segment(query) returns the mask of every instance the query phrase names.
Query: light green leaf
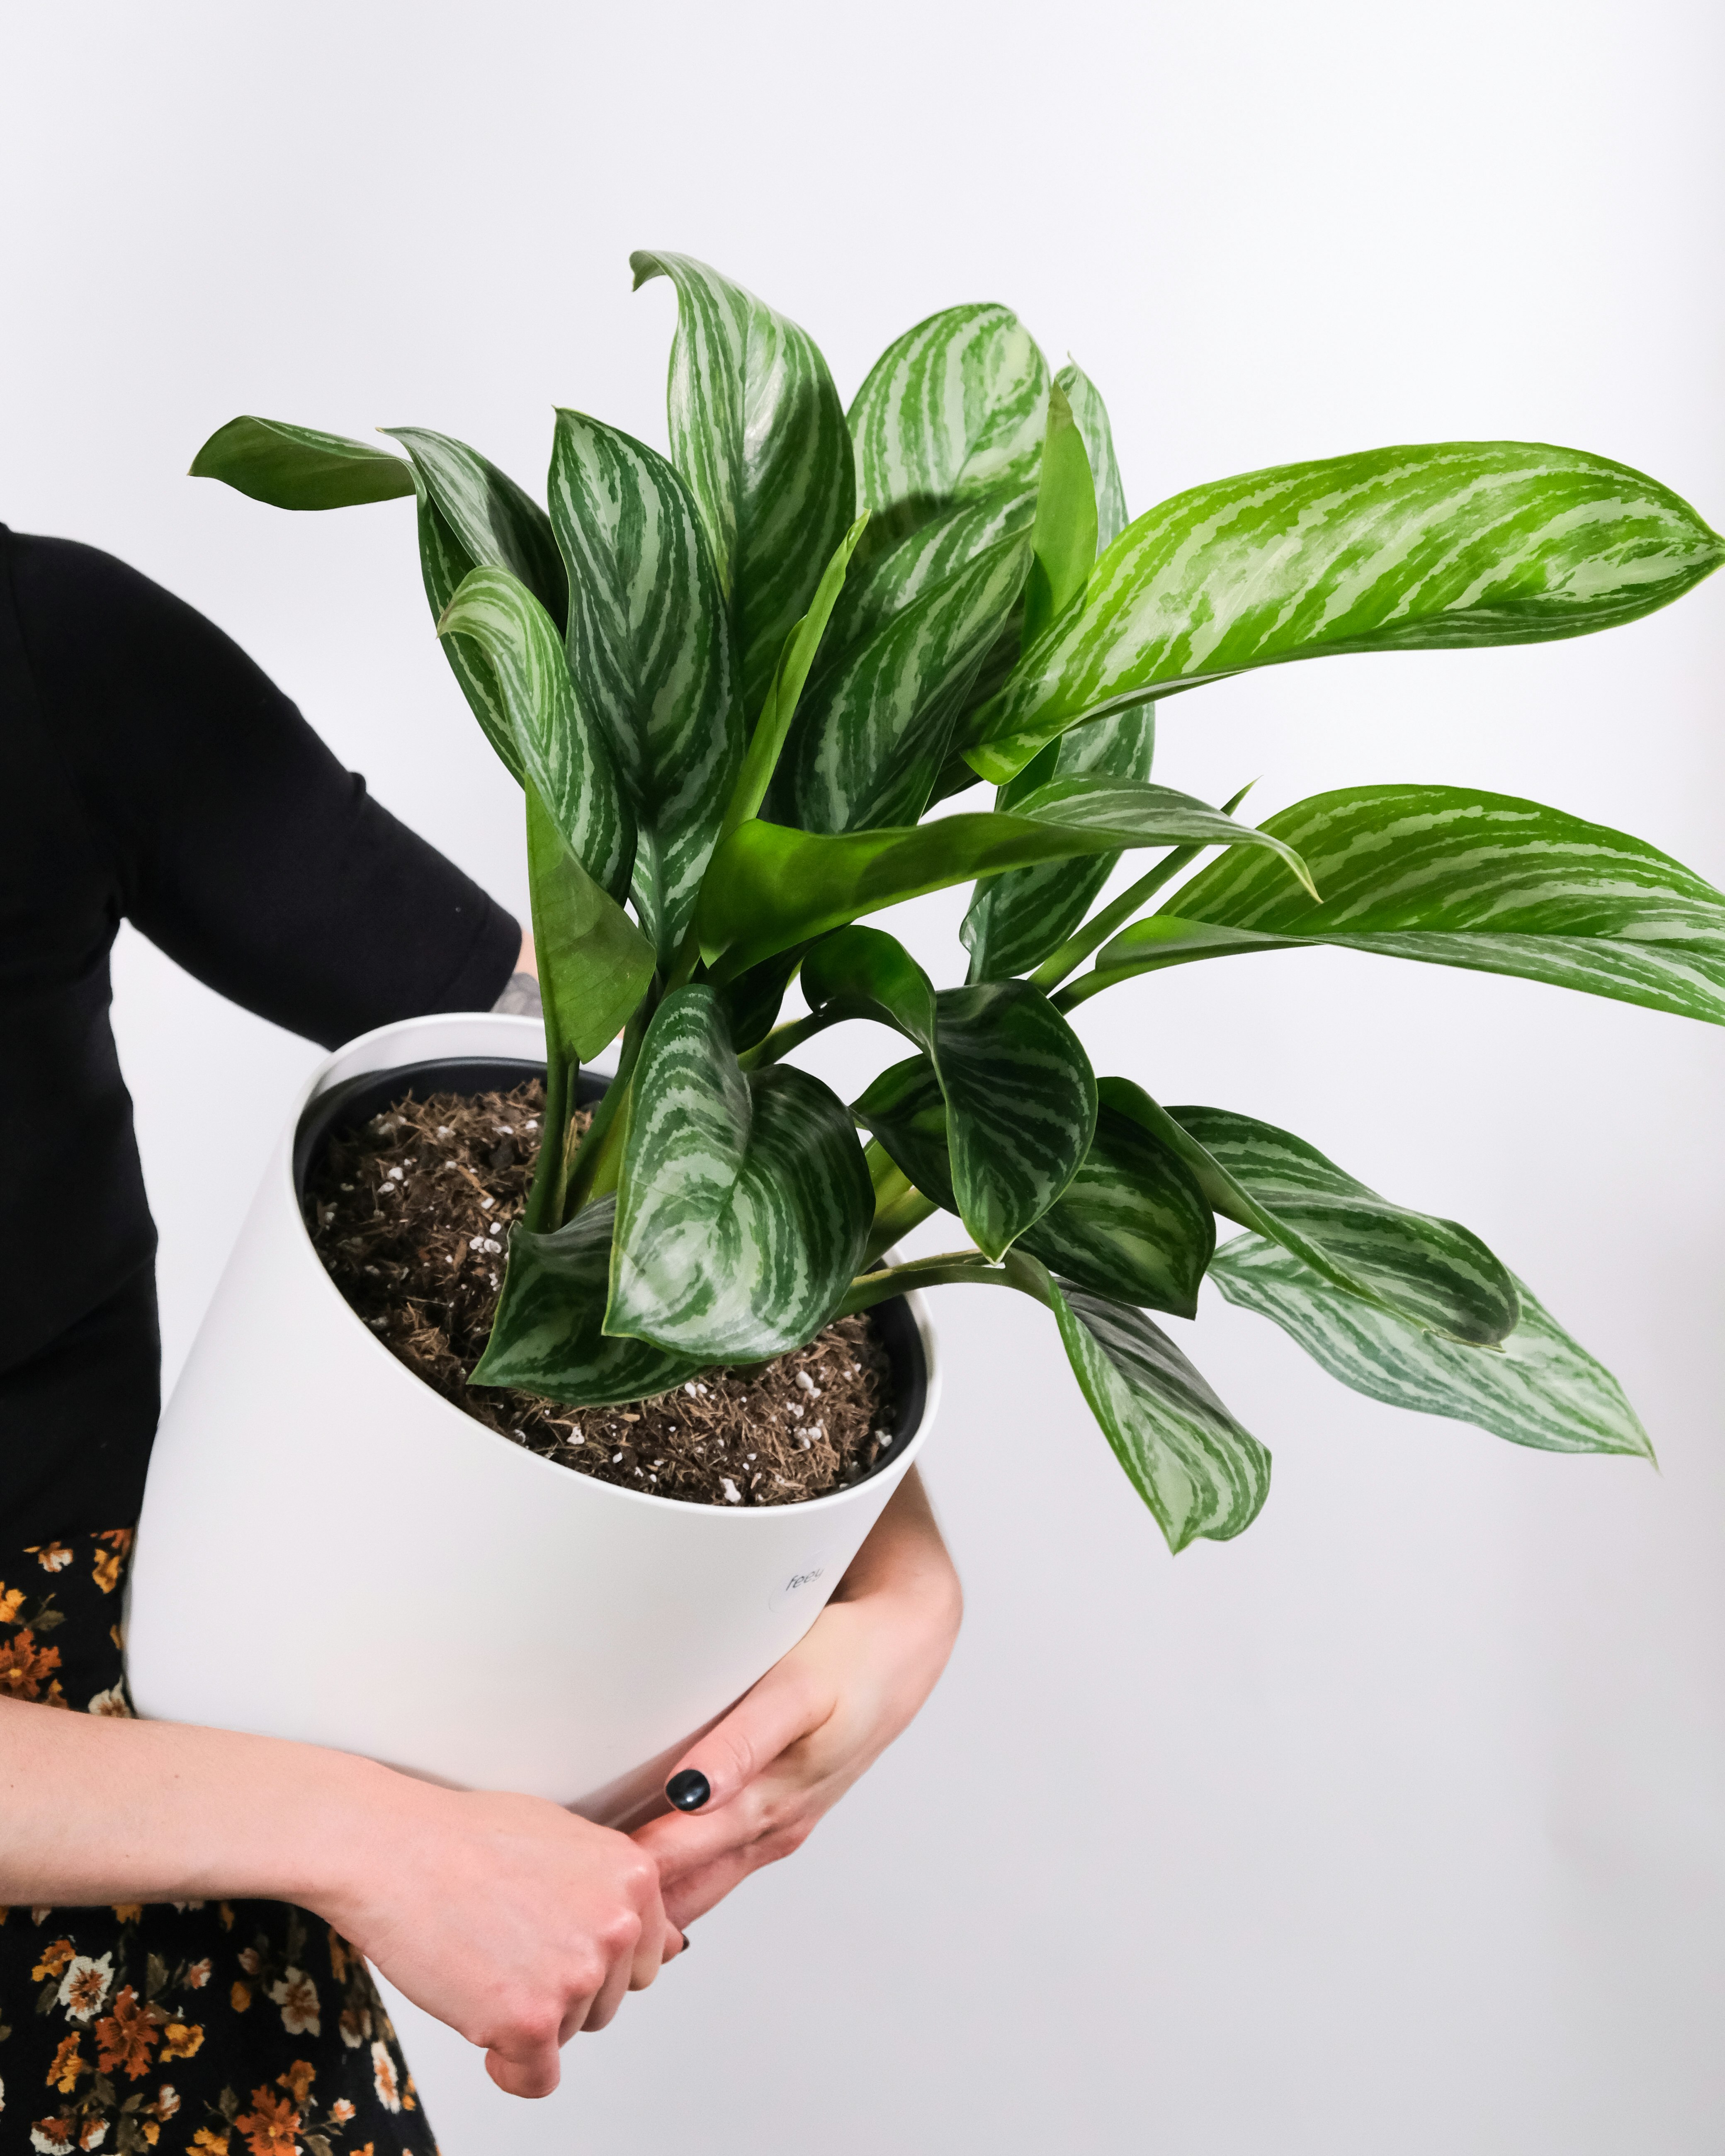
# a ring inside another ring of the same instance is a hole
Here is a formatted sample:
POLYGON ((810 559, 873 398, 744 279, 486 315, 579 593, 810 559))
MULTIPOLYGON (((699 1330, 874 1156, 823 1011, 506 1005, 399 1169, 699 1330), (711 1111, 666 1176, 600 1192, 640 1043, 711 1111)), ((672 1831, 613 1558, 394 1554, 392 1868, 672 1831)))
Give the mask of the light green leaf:
MULTIPOLYGON (((1040 992, 1017 981, 936 993, 922 969, 895 938, 877 931, 850 927, 815 945, 803 965, 803 993, 816 1013, 873 1018, 893 1027, 924 1050, 931 1077, 943 1101, 952 1204, 982 1251, 995 1260, 1060 1197, 1084 1159, 1096 1122, 1095 1080, 1081 1044, 1040 992)), ((854 1111, 872 1130, 870 1089, 854 1111)), ((874 1131, 889 1153, 895 1151, 888 1125, 874 1131)))
POLYGON ((673 466, 633 438, 568 410, 557 412, 550 477, 551 521, 569 574, 568 664, 583 714, 603 730, 639 832, 630 886, 637 910, 667 972, 683 937, 742 760, 742 721, 728 615, 694 501, 673 466))
POLYGON ((1227 1300, 1276 1322, 1331 1375, 1353 1389, 1388 1404, 1467 1422, 1514 1443, 1556 1452, 1625 1454, 1653 1460, 1653 1446, 1617 1381, 1555 1322, 1523 1282, 1517 1281, 1522 1316, 1519 1325, 1495 1353, 1440 1338, 1333 1289, 1290 1253, 1253 1234, 1229 1242, 1215 1256, 1210 1273, 1227 1300))
POLYGON ((1131 1081, 1111 1076, 1098 1083, 1102 1103, 1140 1125, 1182 1159, 1212 1209, 1289 1248, 1332 1284, 1423 1327, 1479 1344, 1500 1341, 1517 1323, 1517 1306, 1510 1276, 1480 1240, 1456 1224, 1389 1204, 1289 1133, 1219 1110, 1182 1110, 1178 1118, 1131 1081), (1211 1151, 1197 1133, 1201 1129, 1217 1137, 1225 1158, 1211 1151))
POLYGON ((1238 1422, 1159 1327, 1139 1310, 1058 1285, 1037 1260, 1014 1251, 1007 1264, 1055 1314, 1066 1353, 1087 1403, 1132 1485, 1154 1515, 1174 1553, 1199 1537, 1224 1541, 1240 1533, 1255 1517, 1268 1495, 1271 1455, 1238 1422))
POLYGON ((1674 599, 1719 566, 1725 545, 1680 498, 1636 471, 1578 451, 1521 443, 1452 443, 1389 449, 1253 473, 1197 488, 1153 509, 1129 526, 1097 562, 1082 609, 1053 626, 970 727, 965 754, 982 777, 1004 782, 1067 726, 1160 694, 1258 665, 1343 652, 1419 649, 1532 641, 1580 634, 1636 619, 1674 599))
POLYGON ((1199 1286, 1215 1247, 1214 1217, 1190 1172, 1174 1154, 1130 1119, 1106 1106, 1100 1107, 1094 1136, 1083 1163, 1060 1200, 1022 1237, 1019 1246, 1069 1282, 1111 1299, 1157 1308, 1188 1318, 1196 1316, 1199 1286))
POLYGON ((1032 562, 1025 588, 1021 637, 1024 644, 1032 644, 1082 596, 1097 554, 1098 498, 1084 440, 1063 388, 1058 380, 1051 388, 1032 533, 1032 562))
POLYGON ((490 1340, 471 1382, 516 1388, 577 1407, 632 1401, 667 1391, 706 1367, 701 1361, 674 1355, 639 1339, 609 1336, 602 1330, 608 1285, 616 1199, 608 1196, 587 1207, 555 1232, 536 1234, 517 1224, 510 1236, 505 1281, 490 1340))
POLYGON ((824 357, 805 331, 709 267, 686 256, 652 251, 631 255, 636 287, 663 274, 678 291, 679 320, 670 364, 669 418, 672 456, 700 505, 737 626, 746 715, 758 713, 788 632, 809 609, 822 572, 854 518, 856 503, 851 446, 843 410, 824 357))
POLYGON ((655 971, 655 951, 614 899, 596 883, 568 847, 533 785, 526 789, 529 871, 533 934, 549 1042, 588 1062, 617 1034, 644 994, 655 971))
POLYGON ((614 899, 627 890, 634 832, 604 738, 577 705, 560 635, 540 603, 508 570, 480 567, 466 575, 438 624, 441 637, 468 640, 487 668, 522 765, 558 831, 591 879, 614 899))
POLYGON ((201 447, 190 466, 190 475, 219 480, 254 500, 289 511, 317 511, 360 505, 408 495, 414 491, 413 475, 400 459, 366 443, 292 424, 243 414, 218 429, 201 447))
POLYGON ((1032 793, 1017 811, 954 814, 921 826, 822 835, 758 821, 743 824, 718 850, 705 885, 696 916, 704 957, 728 979, 767 956, 861 916, 980 875, 1129 847, 1186 843, 1270 844, 1301 875, 1299 859, 1276 841, 1173 789, 1081 778, 1058 780, 1032 793))
POLYGON ((1264 829, 1300 849, 1324 897, 1317 906, 1296 896, 1291 905, 1237 852, 1223 856, 1173 895, 1166 912, 1131 927, 1098 952, 1097 968, 1061 998, 1068 1005, 1129 974, 1213 955, 1319 944, 1527 978, 1715 1023, 1725 1023, 1725 896, 1667 855, 1630 836, 1522 799, 1446 788, 1404 786, 1348 789, 1312 798, 1267 819, 1264 829))
POLYGON ((1085 447, 1094 484, 1097 512, 1099 549, 1108 547, 1127 524, 1125 498, 1108 416, 1102 398, 1087 376, 1070 361, 1055 378, 1065 395, 1085 447))
POLYGON ((605 1329, 707 1361, 765 1359, 807 1342, 836 1309, 860 1262, 874 1208, 872 1185, 850 1113, 827 1088, 806 1073, 780 1064, 746 1076, 738 1066, 719 992, 696 984, 668 995, 652 1019, 634 1081, 605 1329))
MULTIPOLYGON (((1007 872, 980 883, 959 932, 971 955, 970 977, 973 982, 1025 973, 1056 949, 1079 927, 1121 857, 1117 850, 1007 872)), ((1147 704, 1096 723, 1072 729, 1042 752, 1023 773, 997 793, 996 808, 1009 810, 1051 779, 1089 776, 1136 784, 1149 780, 1155 747, 1155 706, 1147 704)))

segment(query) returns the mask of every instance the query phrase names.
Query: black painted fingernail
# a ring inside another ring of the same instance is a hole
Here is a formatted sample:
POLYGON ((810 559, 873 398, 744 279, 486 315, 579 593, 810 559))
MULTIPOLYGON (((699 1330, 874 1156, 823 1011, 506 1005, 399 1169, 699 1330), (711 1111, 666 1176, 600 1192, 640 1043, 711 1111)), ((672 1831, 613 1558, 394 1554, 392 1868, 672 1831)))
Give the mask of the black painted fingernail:
POLYGON ((691 1943, 691 1934, 686 1928, 681 1934, 682 1943, 680 1951, 686 1952, 687 1948, 691 1943))
POLYGON ((711 1785, 706 1777, 697 1769, 684 1769, 674 1775, 665 1785, 665 1794, 671 1804, 681 1811, 691 1812, 701 1808, 711 1796, 711 1785))

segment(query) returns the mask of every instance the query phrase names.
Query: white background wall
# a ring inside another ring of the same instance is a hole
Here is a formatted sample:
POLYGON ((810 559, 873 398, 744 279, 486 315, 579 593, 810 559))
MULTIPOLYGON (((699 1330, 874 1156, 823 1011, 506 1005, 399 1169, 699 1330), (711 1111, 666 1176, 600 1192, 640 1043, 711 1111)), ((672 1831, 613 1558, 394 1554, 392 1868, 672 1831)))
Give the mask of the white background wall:
MULTIPOLYGON (((927 1716, 799 1856, 700 1926, 695 1953, 601 2038, 574 2045, 560 2095, 533 2108, 496 2095, 459 2041, 413 2020, 409 2041, 448 2156, 533 2152, 1086 2150, 1174 2156, 1689 2156, 1721 2145, 1725 1993, 1725 1434, 1720 1413, 1725 1039, 1664 1017, 1519 984, 1330 953, 1189 968, 1087 1008, 1097 1066, 1290 1124, 1396 1198, 1455 1214, 1486 1235, 1628 1384, 1663 1466, 1543 1457, 1340 1392, 1271 1329, 1207 1296, 1193 1352, 1277 1460, 1269 1510, 1243 1541, 1170 1560, 1078 1404, 1049 1327, 1014 1298, 945 1296, 951 1404, 927 1468, 970 1591, 965 1638, 927 1716)), ((199 440, 240 409, 350 431, 413 421, 468 438, 527 481, 542 471, 553 401, 578 404, 660 442, 670 288, 629 295, 628 250, 665 244, 711 259, 810 328, 848 394, 887 339, 940 305, 1006 300, 1058 357, 1070 347, 1109 397, 1133 510, 1210 475, 1396 440, 1512 435, 1580 444, 1647 469, 1722 520, 1720 17, 1697 0, 1457 0, 1440 8, 890 0, 845 12, 757 0, 703 6, 17 4, 3 8, 0 516, 106 546, 189 598, 246 643, 384 799, 513 903, 523 895, 516 804, 443 668, 420 594, 408 505, 291 519, 180 476, 199 440)), ((1425 778, 1524 793, 1636 832, 1725 880, 1724 578, 1675 609, 1605 638, 1503 653, 1333 661, 1209 688, 1165 706, 1162 777, 1214 799, 1257 773, 1263 811, 1332 783, 1425 778)), ((130 937, 119 954, 116 1016, 159 1221, 169 1371, 182 1353, 308 1047, 223 1005, 130 937)), ((925 906, 911 940, 950 980, 957 899, 925 906)), ((857 1030, 819 1067, 854 1084, 881 1045, 857 1030)))

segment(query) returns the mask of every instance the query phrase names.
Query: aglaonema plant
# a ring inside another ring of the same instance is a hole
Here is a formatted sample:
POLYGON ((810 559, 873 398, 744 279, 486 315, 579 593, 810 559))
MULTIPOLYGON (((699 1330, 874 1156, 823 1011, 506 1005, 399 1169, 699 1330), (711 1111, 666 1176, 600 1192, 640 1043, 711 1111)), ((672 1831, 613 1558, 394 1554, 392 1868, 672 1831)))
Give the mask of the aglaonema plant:
POLYGON ((405 453, 249 417, 215 434, 193 467, 283 508, 318 509, 414 496, 424 586, 453 670, 492 747, 521 785, 548 1050, 546 1141, 479 1378, 580 1405, 650 1396, 712 1364, 768 1358, 905 1287, 957 1283, 1014 1289, 1050 1312, 1087 1405, 1172 1546, 1237 1534, 1265 1502, 1270 1460, 1148 1312, 1194 1317, 1201 1280, 1279 1324, 1332 1375, 1364 1394, 1556 1452, 1651 1453, 1623 1391, 1477 1237, 1378 1194, 1296 1136, 1227 1108, 1163 1106, 1135 1075, 1096 1076, 1071 1016, 1094 995, 1174 965, 1312 944, 1522 976, 1714 1023, 1725 1022, 1725 896, 1646 843, 1529 801, 1435 785, 1358 787, 1304 799, 1256 827, 1151 779, 1157 701, 1245 670, 1322 656, 1544 641, 1629 623, 1678 598, 1719 565, 1725 543, 1664 486, 1606 459, 1539 444, 1466 442, 1379 449, 1200 485, 1128 521, 1103 402, 1076 366, 1056 372, 1004 306, 959 305, 891 343, 845 412, 819 349, 798 326, 688 257, 640 254, 636 281, 668 276, 679 300, 669 392, 670 458, 578 411, 557 413, 546 507, 459 442, 416 428, 388 430, 405 453), (968 880, 964 983, 940 988, 873 915, 968 880), (788 1058, 816 1032, 854 1019, 887 1029, 909 1049, 849 1105, 788 1058), (571 1111, 575 1073, 622 1030, 619 1070, 578 1150, 571 1111), (937 1209, 957 1214, 971 1245, 906 1264, 885 1254, 937 1209), (1096 901, 1126 853, 1148 855, 1144 873, 1106 905, 1096 901), (927 812, 985 780, 994 804, 927 812), (798 974, 808 1014, 775 1023, 798 974))

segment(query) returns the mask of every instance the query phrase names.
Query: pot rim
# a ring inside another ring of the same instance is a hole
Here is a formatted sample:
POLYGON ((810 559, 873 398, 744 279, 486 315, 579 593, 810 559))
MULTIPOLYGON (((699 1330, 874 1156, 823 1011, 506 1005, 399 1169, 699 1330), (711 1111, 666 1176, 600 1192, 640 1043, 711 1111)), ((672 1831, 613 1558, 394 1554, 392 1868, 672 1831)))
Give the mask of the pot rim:
MULTIPOLYGON (((902 1295, 914 1326, 925 1364, 925 1397, 917 1425, 892 1457, 866 1476, 843 1488, 793 1505, 718 1506, 654 1492, 634 1491, 541 1455, 466 1414, 411 1372, 359 1317, 321 1262, 305 1226, 293 1170, 295 1139, 305 1116, 321 1097, 351 1078, 382 1074, 395 1064, 361 1060, 358 1069, 346 1066, 389 1038, 445 1022, 500 1029, 499 1060, 516 1060, 502 1042, 514 1041, 520 1060, 545 1063, 543 1024, 522 1015, 488 1013, 430 1013, 375 1027, 330 1051, 310 1075, 297 1095, 270 1174, 285 1179, 289 1209, 299 1234, 295 1248, 333 1305, 399 1378, 431 1406, 514 1457, 583 1489, 630 1505, 663 1507, 737 1522, 837 1512, 860 1497, 888 1474, 900 1479, 919 1452, 939 1404, 940 1373, 933 1329, 922 1296, 914 1289, 902 1295)), ((613 1073, 590 1065, 583 1067, 608 1079, 613 1073)), ((415 1060, 408 1052, 398 1059, 403 1065, 415 1060)))

